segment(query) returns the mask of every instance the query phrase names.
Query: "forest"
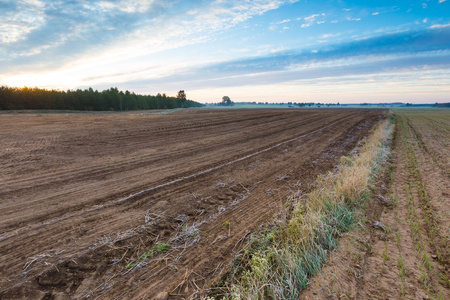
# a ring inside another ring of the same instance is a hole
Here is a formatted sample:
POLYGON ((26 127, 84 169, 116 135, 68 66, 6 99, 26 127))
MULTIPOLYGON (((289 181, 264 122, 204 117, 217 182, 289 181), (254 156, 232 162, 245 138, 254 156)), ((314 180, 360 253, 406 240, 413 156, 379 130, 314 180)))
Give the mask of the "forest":
POLYGON ((80 89, 63 91, 24 87, 23 88, 0 86, 0 110, 68 110, 91 111, 124 111, 137 110, 160 109, 172 109, 177 108, 200 107, 204 105, 191 100, 186 100, 186 95, 182 89, 175 98, 158 93, 156 96, 148 95, 141 95, 128 91, 119 91, 117 87, 108 89, 100 92, 91 88, 83 90, 80 89))

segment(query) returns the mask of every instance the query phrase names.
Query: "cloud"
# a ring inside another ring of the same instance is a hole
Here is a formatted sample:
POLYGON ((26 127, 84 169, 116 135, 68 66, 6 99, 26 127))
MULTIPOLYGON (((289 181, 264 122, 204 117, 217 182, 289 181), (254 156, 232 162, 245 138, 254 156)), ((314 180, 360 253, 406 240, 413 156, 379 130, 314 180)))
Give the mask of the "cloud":
POLYGON ((291 2, 287 0, 259 0, 255 1, 223 0, 208 1, 194 0, 187 2, 179 0, 126 0, 108 1, 104 0, 82 1, 71 0, 63 1, 11 0, 1 4, 5 11, 6 18, 0 22, 0 36, 3 41, 0 45, 0 51, 3 55, 0 59, 0 68, 4 74, 10 74, 60 68, 64 65, 82 63, 85 59, 108 60, 112 61, 141 56, 200 42, 214 38, 216 33, 227 30, 252 18, 291 2), (198 13, 190 14, 193 10, 198 13))
POLYGON ((319 16, 321 15, 319 14, 315 14, 305 17, 304 18, 305 21, 311 22, 315 21, 315 19, 319 16))
POLYGON ((340 36, 342 34, 338 33, 334 33, 336 34, 322 34, 320 37, 320 39, 328 39, 340 36))
POLYGON ((359 21, 362 19, 358 17, 359 18, 346 17, 346 20, 349 21, 359 21))
POLYGON ((431 29, 437 29, 450 27, 450 23, 446 24, 436 24, 429 27, 431 29))
POLYGON ((281 21, 276 24, 282 24, 287 23, 292 21, 289 19, 285 19, 281 21))
MULTIPOLYGON (((128 32, 135 29, 138 25, 136 20, 141 8, 139 1, 131 1, 127 5, 117 1, 115 6, 108 5, 108 1, 91 1, 88 8, 86 2, 70 0, 66 1, 18 1, 15 6, 10 6, 6 14, 12 17, 1 23, 1 28, 10 26, 25 13, 33 26, 31 27, 21 19, 20 30, 21 35, 9 43, 0 45, 0 51, 5 54, 0 62, 0 67, 5 73, 24 70, 25 65, 27 72, 44 68, 46 69, 58 67, 65 63, 72 61, 86 54, 104 50, 113 43, 117 42, 116 38, 122 38, 128 32)), ((152 12, 148 14, 150 18, 156 15, 160 8, 154 6, 152 12)), ((157 1, 152 1, 147 4, 156 5, 157 1)))
POLYGON ((185 86, 191 89, 198 88, 202 85, 209 87, 238 86, 289 82, 289 81, 363 74, 387 73, 418 69, 428 69, 433 70, 446 69, 450 68, 450 28, 443 28, 404 32, 393 34, 388 34, 361 40, 326 46, 306 51, 284 51, 267 56, 223 62, 209 65, 193 70, 180 70, 179 74, 148 81, 129 82, 133 84, 148 86, 166 86, 171 89, 180 86, 185 86))
POLYGON ((42 7, 43 3, 39 1, 25 1, 6 1, 1 4, 2 14, 2 23, 0 23, 0 39, 3 44, 9 44, 24 40, 29 33, 45 24, 44 14, 40 10, 42 7))
POLYGON ((89 4, 84 3, 83 6, 92 10, 102 10, 111 11, 116 10, 128 13, 137 13, 135 12, 143 13, 148 11, 152 6, 155 1, 147 0, 123 0, 118 2, 108 1, 102 1, 98 2, 92 6, 89 4))
POLYGON ((420 31, 412 31, 383 35, 365 39, 333 45, 326 46, 313 56, 300 51, 296 52, 282 52, 272 56, 266 57, 254 58, 247 60, 239 60, 235 62, 227 62, 223 64, 225 69, 258 71, 259 69, 266 70, 280 69, 295 64, 301 64, 319 60, 319 61, 337 59, 359 56, 390 55, 406 53, 411 54, 433 51, 442 51, 450 49, 450 28, 442 28, 420 31))
MULTIPOLYGON (((327 15, 324 13, 315 13, 317 14, 313 14, 306 17, 303 17, 304 22, 305 21, 301 26, 301 28, 306 28, 311 26, 315 24, 322 24, 326 22, 326 21, 322 19, 327 15), (316 20, 319 18, 321 20, 316 20)), ((303 18, 300 17, 296 19, 300 21, 303 18)))
POLYGON ((348 65, 330 65, 318 66, 302 69, 268 72, 221 77, 205 77, 200 80, 190 80, 187 78, 169 78, 172 80, 140 81, 132 82, 128 83, 129 86, 138 88, 143 87, 148 90, 155 90, 159 89, 168 90, 176 90, 181 86, 185 87, 187 90, 223 88, 234 88, 248 86, 275 85, 292 83, 297 82, 314 82, 318 80, 323 80, 329 83, 339 81, 343 78, 350 76, 357 77, 371 75, 379 75, 387 78, 391 74, 410 72, 416 73, 420 71, 426 72, 449 69, 450 65, 450 55, 438 58, 416 57, 409 57, 392 60, 390 59, 383 59, 375 61, 361 61, 357 63, 348 65))

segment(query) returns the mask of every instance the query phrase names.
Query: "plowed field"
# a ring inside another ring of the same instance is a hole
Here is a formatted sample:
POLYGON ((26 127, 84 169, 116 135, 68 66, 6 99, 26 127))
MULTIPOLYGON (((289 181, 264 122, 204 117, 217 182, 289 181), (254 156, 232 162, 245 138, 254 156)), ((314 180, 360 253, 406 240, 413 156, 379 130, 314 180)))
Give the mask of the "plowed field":
POLYGON ((150 299, 157 297, 173 299, 192 296, 215 281, 223 274, 232 255, 245 241, 248 234, 271 220, 274 213, 279 210, 293 190, 309 190, 317 175, 333 168, 341 156, 351 151, 385 112, 381 110, 324 109, 320 110, 225 110, 189 109, 166 114, 0 114, 0 298, 53 299, 88 298, 150 299))

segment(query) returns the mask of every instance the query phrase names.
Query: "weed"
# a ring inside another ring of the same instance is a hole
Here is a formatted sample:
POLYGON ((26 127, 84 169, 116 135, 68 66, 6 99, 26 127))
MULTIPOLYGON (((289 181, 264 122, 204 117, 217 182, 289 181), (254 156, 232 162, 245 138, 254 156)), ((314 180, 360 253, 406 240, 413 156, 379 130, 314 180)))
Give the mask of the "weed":
POLYGON ((344 165, 351 165, 352 161, 352 158, 347 156, 342 156, 340 160, 341 164, 344 165))
POLYGON ((397 262, 397 267, 398 267, 401 280, 401 293, 403 298, 406 298, 405 286, 406 280, 406 270, 404 265, 403 258, 400 256, 399 255, 397 262))
POLYGON ((153 257, 156 254, 160 254, 164 252, 170 248, 170 244, 166 243, 160 243, 162 244, 157 244, 152 247, 149 251, 141 255, 137 260, 133 262, 128 264, 126 267, 126 269, 130 269, 149 258, 153 257))
POLYGON ((387 253, 387 249, 386 246, 382 253, 383 260, 387 261, 388 260, 390 259, 389 255, 387 253))
POLYGON ((401 241, 401 234, 398 230, 396 234, 396 240, 397 246, 400 251, 402 250, 401 241))

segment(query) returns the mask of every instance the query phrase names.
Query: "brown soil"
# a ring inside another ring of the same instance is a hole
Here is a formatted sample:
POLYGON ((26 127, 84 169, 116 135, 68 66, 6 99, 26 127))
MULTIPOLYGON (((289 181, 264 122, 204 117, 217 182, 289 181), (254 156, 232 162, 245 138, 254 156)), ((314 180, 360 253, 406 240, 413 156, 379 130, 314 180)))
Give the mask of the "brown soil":
POLYGON ((362 222, 340 242, 340 249, 330 255, 327 264, 311 282, 310 288, 301 295, 303 299, 450 299, 449 270, 450 264, 449 249, 450 197, 450 189, 448 157, 441 154, 449 151, 448 145, 449 139, 448 132, 450 117, 449 110, 444 118, 428 113, 416 113, 412 110, 398 113, 392 155, 384 172, 374 184, 371 200, 367 208, 362 211, 362 222), (441 119, 446 121, 442 127, 448 130, 434 130, 435 124, 441 119))
POLYGON ((151 299, 155 297, 175 299, 194 295, 220 278, 233 254, 249 234, 270 219, 293 190, 308 189, 317 176, 336 165, 340 156, 348 153, 381 117, 383 110, 223 110, 189 109, 166 114, 0 114, 0 164, 0 299, 126 298, 151 299), (155 248, 166 242, 171 246, 158 252, 155 248))

